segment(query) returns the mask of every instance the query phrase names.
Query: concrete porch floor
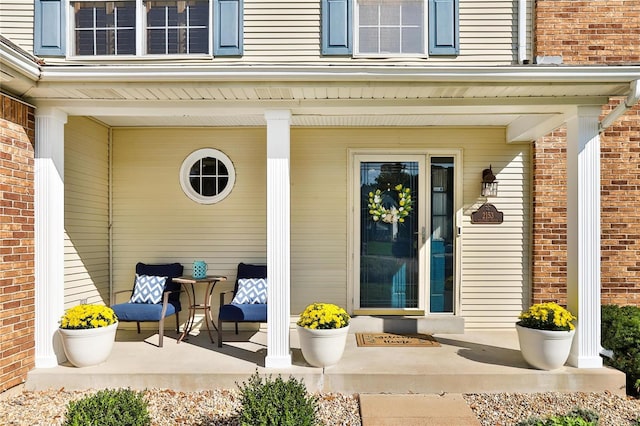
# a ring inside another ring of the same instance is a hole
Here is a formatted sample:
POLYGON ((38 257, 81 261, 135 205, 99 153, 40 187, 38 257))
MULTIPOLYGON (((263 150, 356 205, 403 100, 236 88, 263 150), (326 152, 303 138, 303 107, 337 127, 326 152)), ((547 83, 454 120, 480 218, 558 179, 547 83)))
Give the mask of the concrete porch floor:
POLYGON ((167 388, 175 390, 190 391, 217 388, 234 389, 256 371, 262 374, 302 379, 310 391, 354 393, 394 393, 401 394, 466 393, 570 391, 596 392, 605 391, 625 395, 625 377, 623 373, 609 368, 591 369, 578 369, 566 366, 554 371, 542 371, 531 368, 522 359, 515 330, 499 331, 468 331, 463 334, 434 334, 442 346, 424 348, 358 347, 353 333, 349 334, 344 355, 339 364, 323 369, 306 365, 299 348, 297 332, 292 328, 291 337, 293 365, 286 369, 266 369, 263 364, 266 353, 266 329, 254 332, 242 332, 237 336, 231 331, 224 333, 226 339, 223 349, 211 342, 206 331, 189 336, 188 340, 177 344, 175 331, 165 332, 164 348, 157 347, 158 335, 150 330, 141 334, 128 330, 119 330, 111 357, 104 363, 95 367, 76 368, 67 363, 49 369, 35 369, 28 373, 25 390, 66 389, 92 389, 126 387, 139 390, 147 388, 167 388))

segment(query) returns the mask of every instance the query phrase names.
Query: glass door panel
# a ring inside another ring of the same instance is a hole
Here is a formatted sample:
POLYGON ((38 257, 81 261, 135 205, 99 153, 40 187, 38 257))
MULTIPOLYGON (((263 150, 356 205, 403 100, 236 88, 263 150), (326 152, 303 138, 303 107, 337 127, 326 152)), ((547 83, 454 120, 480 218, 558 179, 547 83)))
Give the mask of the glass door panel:
POLYGON ((373 161, 366 162, 362 161, 360 165, 360 295, 359 308, 396 309, 405 309, 418 308, 420 295, 419 247, 418 240, 419 215, 418 208, 420 193, 419 183, 420 161, 379 162, 373 161))
POLYGON ((452 313, 454 304, 454 262, 455 258, 454 241, 454 157, 431 157, 431 228, 430 239, 431 243, 430 258, 430 313, 452 313))

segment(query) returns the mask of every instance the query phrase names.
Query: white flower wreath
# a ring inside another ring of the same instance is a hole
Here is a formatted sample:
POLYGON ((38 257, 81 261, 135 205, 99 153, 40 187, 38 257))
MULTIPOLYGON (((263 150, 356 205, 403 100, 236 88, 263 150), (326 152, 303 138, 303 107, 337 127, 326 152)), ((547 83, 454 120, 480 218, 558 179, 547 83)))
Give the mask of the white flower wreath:
POLYGON ((369 201, 368 206, 371 217, 374 222, 381 220, 386 223, 404 223, 404 218, 408 216, 412 208, 413 201, 411 197, 411 192, 410 188, 403 188, 403 184, 399 184, 394 187, 398 194, 398 205, 387 208, 382 205, 382 197, 383 191, 377 188, 375 192, 369 192, 369 201))

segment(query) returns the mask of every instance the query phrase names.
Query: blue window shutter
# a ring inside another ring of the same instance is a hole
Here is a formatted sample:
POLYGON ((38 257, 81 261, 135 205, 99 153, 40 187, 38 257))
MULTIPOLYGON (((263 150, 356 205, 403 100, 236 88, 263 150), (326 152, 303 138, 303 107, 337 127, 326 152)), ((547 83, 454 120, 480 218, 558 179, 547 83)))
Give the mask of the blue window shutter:
POLYGON ((243 54, 243 0, 214 0, 214 39, 213 50, 214 56, 239 56, 243 54))
POLYGON ((323 55, 350 55, 352 52, 352 44, 353 37, 352 32, 353 0, 322 0, 321 6, 322 22, 322 33, 321 38, 322 44, 321 51, 323 55))
POLYGON ((61 0, 35 0, 34 7, 34 54, 42 56, 65 56, 65 19, 64 2, 61 0))
POLYGON ((458 0, 429 0, 429 55, 457 55, 459 51, 459 7, 458 0))

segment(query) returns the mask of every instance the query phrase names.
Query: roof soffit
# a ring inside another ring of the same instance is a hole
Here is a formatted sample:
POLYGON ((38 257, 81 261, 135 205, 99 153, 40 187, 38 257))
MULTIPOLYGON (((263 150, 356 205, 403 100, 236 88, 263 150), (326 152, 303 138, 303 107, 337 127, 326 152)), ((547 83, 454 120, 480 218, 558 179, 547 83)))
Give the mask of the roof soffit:
POLYGON ((289 109, 294 116, 292 125, 309 126, 352 125, 429 126, 503 126, 510 141, 530 140, 560 125, 573 107, 580 105, 603 105, 610 97, 627 95, 630 81, 640 78, 639 67, 420 67, 370 67, 366 68, 296 67, 216 67, 44 66, 38 79, 23 93, 23 97, 39 106, 59 108, 71 115, 90 115, 112 126, 196 125, 262 125, 264 112, 269 109, 289 109))

